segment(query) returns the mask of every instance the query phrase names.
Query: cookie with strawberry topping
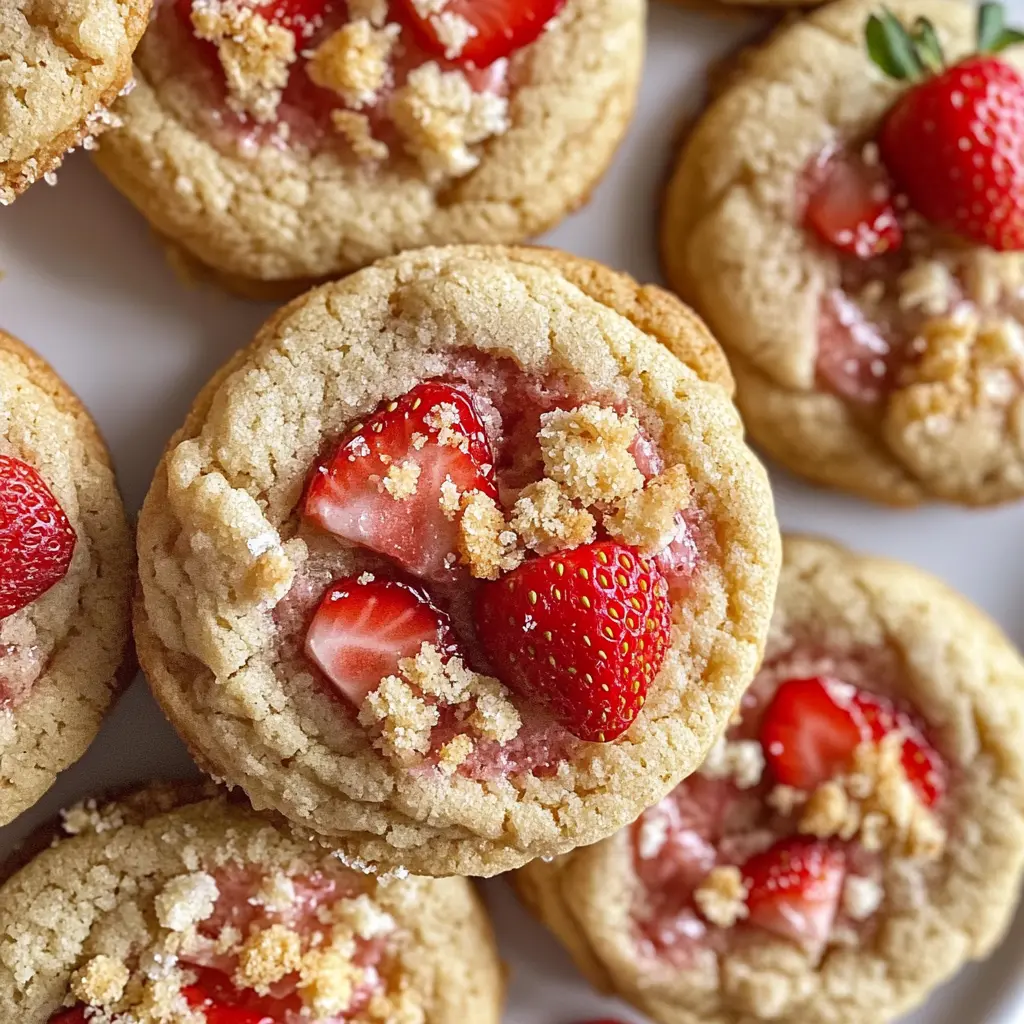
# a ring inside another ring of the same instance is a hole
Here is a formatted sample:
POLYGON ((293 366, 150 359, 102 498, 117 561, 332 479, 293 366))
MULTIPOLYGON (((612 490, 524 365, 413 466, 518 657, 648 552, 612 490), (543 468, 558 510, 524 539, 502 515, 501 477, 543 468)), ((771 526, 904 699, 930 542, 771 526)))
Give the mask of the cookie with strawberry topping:
POLYGON ((763 665, 728 729, 698 771, 612 839, 548 862, 533 862, 514 876, 522 897, 564 943, 593 983, 628 999, 660 1024, 748 1024, 762 1020, 816 1024, 890 1020, 911 1009, 966 962, 987 956, 1000 941, 1013 914, 1024 866, 1024 764, 1018 740, 1024 704, 1024 661, 988 618, 934 579, 905 565, 856 555, 821 539, 786 538, 776 610, 763 665))
POLYGON ((1 0, 0 5, 0 145, 0 206, 8 205, 28 186, 44 177, 51 184, 66 153, 79 146, 94 149, 96 137, 117 123, 109 108, 131 81, 133 52, 147 25, 152 0, 42 0, 1 0))
POLYGON ((117 108, 124 125, 96 154, 100 167, 194 271, 257 299, 287 296, 406 248, 464 242, 516 242, 546 230, 586 201, 617 147, 633 110, 642 61, 645 5, 641 0, 176 0, 160 5, 136 59, 137 88, 117 108))
POLYGON ((7 941, 0 962, 0 1008, 25 1024, 247 1024, 453 1024, 468 1020, 498 1024, 503 996, 502 972, 491 929, 480 900, 464 879, 374 878, 348 868, 242 805, 191 787, 160 786, 134 793, 115 804, 84 803, 65 811, 60 837, 0 885, 0 927, 7 941))
POLYGON ((204 391, 163 457, 139 521, 142 600, 135 611, 140 655, 154 693, 203 766, 347 858, 427 874, 491 874, 601 838, 627 822, 698 765, 752 677, 766 634, 777 570, 778 536, 765 474, 744 444, 724 358, 702 324, 670 295, 561 252, 494 247, 452 247, 403 254, 310 293, 280 312, 204 391))
POLYGON ((133 556, 130 532, 106 448, 88 412, 43 359, 0 330, 0 778, 0 825, 8 822, 37 801, 53 783, 57 774, 84 754, 116 692, 132 673, 124 658, 128 644, 130 576, 133 556))
POLYGON ((975 8, 946 0, 897 2, 886 12, 869 0, 841 0, 782 28, 746 59, 687 139, 663 209, 662 259, 671 285, 705 316, 727 350, 737 381, 737 398, 753 441, 788 468, 816 482, 887 503, 905 505, 933 499, 984 506, 1024 495, 1024 351, 1019 293, 1024 267, 1024 187, 1019 156, 1024 144, 1024 49, 994 3, 975 8))

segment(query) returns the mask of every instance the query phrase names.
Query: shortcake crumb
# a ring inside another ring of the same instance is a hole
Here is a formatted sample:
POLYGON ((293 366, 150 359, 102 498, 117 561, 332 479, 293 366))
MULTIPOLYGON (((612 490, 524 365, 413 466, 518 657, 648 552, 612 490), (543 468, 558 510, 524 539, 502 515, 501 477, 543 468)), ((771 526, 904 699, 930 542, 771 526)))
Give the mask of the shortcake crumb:
POLYGON ((709 922, 727 929, 748 915, 746 902, 747 891, 739 868, 732 866, 718 866, 712 869, 701 885, 694 893, 694 900, 701 913, 709 922))
POLYGON ((387 159, 390 153, 388 146, 373 136, 371 123, 365 114, 342 109, 331 110, 332 125, 350 146, 354 154, 362 160, 373 161, 382 161, 387 159))
POLYGON ((114 1006, 122 997, 130 977, 130 971, 124 962, 104 955, 97 955, 88 961, 72 975, 70 987, 71 994, 77 999, 88 1006, 104 1008, 114 1006))
POLYGON ((396 927, 395 919, 379 907, 375 901, 365 894, 361 894, 355 898, 339 901, 332 909, 334 920, 347 924, 351 928, 354 935, 365 940, 372 940, 381 938, 393 932, 396 927))
POLYGON ((439 504, 445 516, 450 520, 454 520, 461 508, 461 493, 451 477, 447 475, 440 488, 439 504))
POLYGON ((258 930, 251 934, 240 949, 238 964, 234 977, 236 985, 242 988, 251 988, 259 994, 268 994, 273 986, 289 975, 299 970, 302 962, 302 940, 295 931, 281 924, 274 924, 269 927, 258 930))
POLYGON ((439 753, 438 766, 443 775, 451 775, 470 757, 474 749, 474 743, 468 735, 463 733, 456 736, 450 741, 442 746, 439 753))
POLYGON ((438 710, 415 693, 406 681, 397 676, 384 677, 378 688, 367 695, 359 712, 359 723, 368 728, 379 728, 381 732, 380 742, 384 753, 402 763, 408 763, 417 755, 423 755, 429 750, 431 730, 437 725, 439 719, 438 710))
POLYGON ((349 22, 333 33, 317 47, 310 58, 307 69, 310 79, 319 86, 337 93, 349 108, 359 110, 374 103, 378 93, 387 83, 390 67, 390 55, 401 29, 396 23, 377 29, 366 18, 349 22))
POLYGON ((410 460, 406 460, 399 464, 394 464, 390 466, 387 474, 381 482, 381 487, 397 501, 403 500, 415 494, 421 470, 420 465, 410 460))
POLYGON ((194 872, 171 879, 155 899, 155 908, 158 922, 165 928, 172 931, 180 932, 206 919, 212 914, 219 892, 215 878, 204 872, 194 872))
POLYGON ((344 951, 332 948, 310 951, 304 958, 301 969, 300 993, 306 1008, 315 1018, 330 1017, 343 1013, 350 1005, 355 991, 364 979, 365 970, 354 965, 344 951))
POLYGON ((524 487, 513 507, 510 525, 525 545, 540 554, 547 554, 559 550, 574 548, 594 541, 596 524, 592 513, 576 506, 557 482, 546 478, 524 487))
POLYGON ((728 741, 722 736, 709 752, 699 771, 703 776, 714 779, 728 779, 734 782, 739 789, 748 789, 758 785, 761 780, 765 765, 761 744, 755 740, 728 741))
POLYGON ((518 711, 508 696, 508 691, 495 680, 482 677, 490 685, 478 684, 479 693, 476 699, 476 706, 469 720, 471 726, 484 737, 500 743, 508 743, 518 735, 522 722, 518 711))
POLYGON ((462 53, 466 45, 470 40, 478 35, 478 29, 468 20, 460 15, 447 11, 432 16, 430 20, 438 38, 445 47, 445 56, 450 60, 458 58, 462 53))
POLYGON ((478 491, 473 491, 463 496, 462 503, 463 510, 459 525, 457 544, 459 556, 475 578, 494 580, 517 567, 523 561, 523 552, 517 548, 517 535, 508 525, 501 510, 493 498, 478 491))
POLYGON ((680 527, 680 514, 690 503, 691 483, 685 466, 677 465, 668 468, 659 476, 649 481, 643 490, 633 492, 622 499, 605 521, 605 525, 611 535, 628 544, 638 548, 645 554, 654 554, 668 546, 678 535, 680 527))
POLYGON ((556 410, 542 415, 538 439, 543 457, 546 476, 562 485, 569 497, 580 500, 586 505, 607 501, 614 502, 625 498, 642 487, 644 481, 631 450, 640 425, 631 413, 620 415, 612 409, 594 404, 586 404, 570 410, 556 410))
POLYGON ((296 898, 296 889, 293 880, 287 875, 279 871, 273 873, 264 879, 253 897, 254 904, 261 906, 271 913, 281 913, 288 910, 294 903, 296 898))
POLYGON ((843 909, 850 918, 856 921, 865 920, 873 914, 881 904, 884 897, 884 890, 877 880, 868 877, 848 874, 844 882, 842 901, 843 909))

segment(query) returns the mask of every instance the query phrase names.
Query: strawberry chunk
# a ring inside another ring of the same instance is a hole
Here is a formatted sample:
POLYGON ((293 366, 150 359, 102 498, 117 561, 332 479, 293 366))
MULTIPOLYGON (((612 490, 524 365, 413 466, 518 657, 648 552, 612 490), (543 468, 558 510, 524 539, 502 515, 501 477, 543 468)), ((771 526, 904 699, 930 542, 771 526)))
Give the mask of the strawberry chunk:
POLYGON ((5 618, 36 600, 65 577, 71 564, 77 540, 75 532, 55 497, 35 469, 16 458, 0 454, 0 619, 5 618))
POLYGON ((219 971, 210 969, 199 969, 196 983, 181 990, 190 1008, 202 1011, 206 1019, 206 1024, 281 1024, 300 1015, 302 1010, 301 1001, 294 994, 283 999, 271 997, 262 997, 249 990, 241 991, 235 988, 228 977, 219 971))
POLYGON ((837 910, 845 876, 845 856, 841 850, 823 841, 803 838, 792 838, 778 842, 767 850, 749 859, 741 868, 747 892, 747 923, 810 948, 820 948, 828 938, 837 910))
POLYGON ((579 739, 606 743, 618 737, 632 724, 663 661, 669 645, 671 614, 665 578, 655 564, 627 546, 605 541, 529 560, 500 580, 483 584, 478 593, 475 614, 478 635, 500 679, 516 692, 547 705, 558 720, 579 739))
POLYGON ((476 490, 496 499, 492 449, 471 395, 458 387, 435 379, 420 384, 399 399, 384 404, 364 423, 349 432, 331 457, 317 469, 305 495, 304 516, 328 532, 389 557, 411 574, 436 581, 454 580, 457 517, 443 501, 453 484, 459 494, 476 490))
POLYGON ((835 153, 814 169, 812 176, 814 183, 805 208, 805 223, 825 242, 833 248, 865 260, 899 249, 902 243, 903 233, 897 216, 887 175, 883 168, 869 166, 851 153, 835 153))
POLYGON ((760 738, 767 764, 777 782, 803 790, 811 790, 849 769, 857 746, 868 741, 879 742, 896 731, 904 737, 901 760, 908 779, 925 806, 932 806, 946 790, 946 769, 943 761, 909 716, 890 701, 833 679, 814 677, 788 680, 780 685, 762 720, 760 738))
POLYGON ((60 1012, 50 1018, 49 1024, 87 1024, 84 1007, 76 1007, 68 1010, 60 1012))
POLYGON ((315 614, 307 634, 305 648, 307 655, 323 672, 342 696, 358 708, 369 693, 377 688, 383 678, 397 672, 399 661, 417 654, 423 643, 429 643, 448 653, 454 650, 448 615, 433 606, 420 588, 393 580, 377 580, 361 583, 354 577, 335 582, 326 592, 315 614))
POLYGON ((547 25, 565 5, 566 0, 449 0, 443 14, 462 19, 469 24, 472 33, 459 53, 452 51, 442 39, 439 25, 444 24, 435 16, 422 17, 414 0, 397 0, 407 24, 425 50, 437 57, 449 57, 462 64, 486 67, 535 41, 547 25))

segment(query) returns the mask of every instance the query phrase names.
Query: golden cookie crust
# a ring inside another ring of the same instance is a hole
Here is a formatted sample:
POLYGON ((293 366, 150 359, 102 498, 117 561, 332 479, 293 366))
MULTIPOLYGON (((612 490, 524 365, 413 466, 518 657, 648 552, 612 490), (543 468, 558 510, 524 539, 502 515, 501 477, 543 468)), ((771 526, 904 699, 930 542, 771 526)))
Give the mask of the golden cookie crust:
MULTIPOLYGON (((870 135, 903 86, 883 77, 870 62, 863 44, 863 25, 878 6, 871 0, 841 0, 780 28, 768 42, 745 57, 741 71, 731 79, 687 140, 666 193, 662 222, 662 257, 670 285, 697 307, 724 344, 737 380, 737 399, 753 442, 784 466, 816 482, 889 504, 908 505, 934 498, 984 506, 1024 495, 1024 398, 988 385, 1004 368, 985 353, 980 337, 952 338, 959 356, 922 362, 907 385, 897 389, 875 410, 864 411, 815 385, 819 305, 836 269, 832 254, 814 243, 798 221, 798 182, 809 160, 835 139, 860 139, 870 135)), ((891 9, 907 25, 924 16, 935 24, 950 63, 973 48, 975 8, 952 0, 899 0, 891 9)), ((995 255, 978 248, 959 251, 977 265, 977 276, 1019 272, 1019 254, 995 255)), ((1024 68, 1024 54, 1015 47, 1004 58, 1024 68)))
POLYGON ((767 657, 788 647, 788 637, 805 630, 847 646, 888 644, 895 650, 905 673, 907 696, 933 721, 949 731, 960 766, 947 849, 919 904, 885 909, 880 931, 866 948, 830 948, 817 970, 794 945, 767 941, 718 959, 715 972, 687 971, 640 959, 631 928, 630 909, 635 884, 629 831, 547 863, 535 861, 515 874, 515 886, 526 903, 566 946, 593 985, 628 999, 660 1024, 749 1024, 768 1019, 795 1024, 855 1024, 888 1021, 911 1009, 967 961, 986 957, 1004 935, 1016 903, 1024 857, 1024 762, 1019 741, 1024 715, 1024 664, 1007 639, 985 615, 939 581, 911 567, 891 561, 857 555, 825 540, 788 536, 767 657))
POLYGON ((192 269, 212 277, 222 286, 249 298, 282 299, 405 248, 466 242, 515 242, 541 233, 584 204, 612 158, 634 108, 644 51, 644 0, 570 0, 566 8, 537 42, 513 57, 510 74, 519 82, 510 103, 510 129, 487 142, 480 165, 464 177, 430 185, 416 164, 403 162, 388 170, 347 166, 327 153, 314 161, 265 145, 254 160, 227 155, 195 132, 173 80, 174 53, 165 53, 153 32, 143 42, 136 60, 136 88, 116 106, 125 126, 108 136, 95 156, 100 168, 182 254, 192 269))
MULTIPOLYGON (((64 813, 66 834, 0 885, 0 930, 7 939, 0 953, 0 1010, 26 1024, 45 1024, 64 1003, 73 974, 96 957, 109 957, 118 963, 147 949, 161 934, 154 913, 155 898, 170 879, 228 864, 301 874, 330 863, 330 855, 297 840, 244 805, 188 787, 169 785, 136 792, 116 803, 97 806, 93 801, 64 813)), ((465 879, 376 879, 367 893, 379 909, 391 915, 401 929, 398 965, 426 1024, 498 1023, 504 996, 504 979, 491 926, 479 897, 465 879)))
POLYGON ((79 537, 74 558, 66 578, 27 607, 0 621, 0 644, 24 645, 38 651, 44 663, 29 693, 13 710, 0 710, 0 826, 39 800, 61 771, 79 759, 93 739, 114 696, 133 673, 132 660, 126 657, 129 641, 129 598, 134 557, 132 538, 107 451, 94 423, 82 404, 45 361, 8 334, 0 331, 0 451, 26 461, 45 478, 79 537))
POLYGON ((452 247, 402 254, 302 297, 280 311, 206 387, 164 455, 141 514, 139 543, 143 597, 134 611, 140 658, 158 700, 206 770, 243 788, 258 808, 272 807, 349 857, 426 874, 492 874, 599 839, 627 822, 697 766, 747 686, 760 657, 774 593, 780 547, 766 476, 743 442, 725 359, 700 321, 674 297, 593 263, 551 250, 493 247, 452 247), (363 732, 343 729, 333 699, 310 695, 299 713, 272 673, 266 611, 228 596, 254 568, 246 540, 258 537, 288 585, 295 506, 323 435, 334 436, 356 417, 440 370, 442 353, 462 347, 511 358, 526 370, 572 369, 595 385, 615 387, 656 412, 665 426, 660 442, 668 460, 687 464, 699 502, 718 526, 722 560, 707 570, 677 629, 672 650, 638 722, 621 742, 593 746, 558 779, 531 779, 523 791, 505 780, 486 787, 460 775, 443 784, 395 770, 371 749, 363 732), (202 565, 184 554, 203 549, 202 565))
POLYGON ((106 110, 131 79, 132 54, 147 24, 152 0, 1 0, 0 5, 0 52, 5 56, 0 66, 0 205, 6 205, 31 184, 60 165, 67 152, 107 129, 112 122, 106 110))

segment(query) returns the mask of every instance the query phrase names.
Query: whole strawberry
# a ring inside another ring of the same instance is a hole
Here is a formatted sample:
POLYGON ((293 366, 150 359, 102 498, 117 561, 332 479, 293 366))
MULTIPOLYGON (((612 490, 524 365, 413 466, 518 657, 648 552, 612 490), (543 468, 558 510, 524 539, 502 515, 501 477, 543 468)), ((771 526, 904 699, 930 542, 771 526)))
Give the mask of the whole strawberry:
POLYGON ((568 730, 584 741, 606 742, 617 738, 633 723, 668 649, 671 620, 667 581, 655 564, 628 547, 607 540, 532 559, 498 581, 482 585, 477 601, 476 622, 479 637, 500 679, 518 694, 544 703, 568 730))
POLYGON ((870 19, 865 32, 870 57, 891 77, 914 83, 903 93, 884 120, 878 141, 882 160, 913 209, 935 225, 998 250, 1024 249, 1024 79, 1015 69, 992 54, 1024 39, 1019 32, 1005 28, 1000 4, 984 4, 979 11, 977 54, 947 68, 935 31, 926 19, 919 19, 909 32, 887 11, 870 19))

